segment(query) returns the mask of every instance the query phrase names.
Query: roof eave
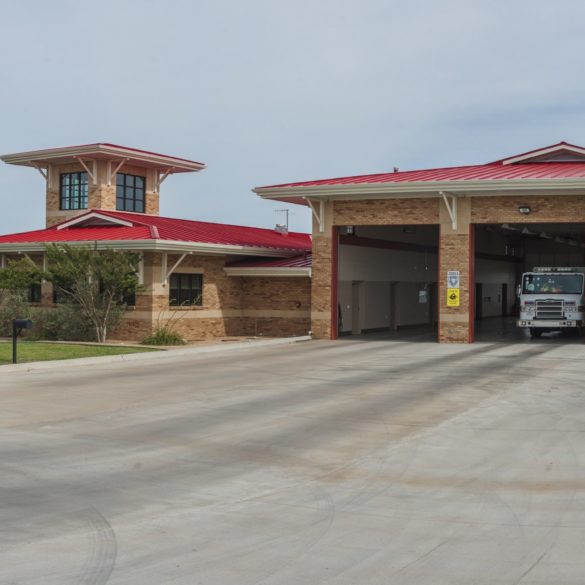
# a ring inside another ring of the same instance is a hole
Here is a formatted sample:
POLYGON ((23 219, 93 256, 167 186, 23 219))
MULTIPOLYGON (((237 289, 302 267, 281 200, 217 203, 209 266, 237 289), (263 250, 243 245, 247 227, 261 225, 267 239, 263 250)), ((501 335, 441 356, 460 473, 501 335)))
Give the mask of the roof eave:
POLYGON ((207 168, 204 163, 139 151, 122 147, 117 147, 101 144, 95 144, 76 147, 69 147, 32 151, 3 155, 0 158, 4 163, 26 166, 36 166, 32 163, 37 163, 37 167, 51 162, 83 156, 96 156, 118 158, 127 158, 133 161, 142 162, 165 169, 174 169, 169 172, 196 172, 207 168))
POLYGON ((117 250, 138 251, 151 251, 185 253, 208 255, 227 255, 282 258, 295 256, 299 254, 299 249, 287 249, 234 245, 223 245, 204 243, 174 241, 170 240, 152 240, 98 240, 74 241, 6 243, 0 243, 0 253, 41 252, 45 250, 48 245, 89 246, 99 249, 113 248, 117 250))
POLYGON ((440 191, 445 191, 473 196, 517 194, 527 191, 541 190, 568 191, 585 191, 585 178, 557 178, 553 179, 505 179, 450 181, 426 181, 391 183, 375 183, 305 186, 270 188, 257 188, 252 191, 264 199, 285 200, 300 204, 305 204, 304 199, 312 197, 326 199, 339 197, 350 198, 362 198, 366 196, 374 196, 378 198, 399 198, 440 196, 440 191))

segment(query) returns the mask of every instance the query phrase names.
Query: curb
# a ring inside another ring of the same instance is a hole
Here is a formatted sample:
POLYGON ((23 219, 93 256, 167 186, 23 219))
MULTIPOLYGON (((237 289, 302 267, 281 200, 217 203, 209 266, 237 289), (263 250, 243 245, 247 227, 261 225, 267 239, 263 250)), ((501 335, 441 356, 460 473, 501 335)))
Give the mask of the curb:
POLYGON ((95 357, 33 362, 0 366, 0 374, 12 372, 24 372, 71 367, 148 360, 171 359, 186 356, 195 356, 203 354, 218 353, 229 351, 252 349, 297 343, 311 340, 312 336, 299 336, 295 337, 266 340, 253 340, 220 344, 203 347, 194 347, 160 351, 95 357))

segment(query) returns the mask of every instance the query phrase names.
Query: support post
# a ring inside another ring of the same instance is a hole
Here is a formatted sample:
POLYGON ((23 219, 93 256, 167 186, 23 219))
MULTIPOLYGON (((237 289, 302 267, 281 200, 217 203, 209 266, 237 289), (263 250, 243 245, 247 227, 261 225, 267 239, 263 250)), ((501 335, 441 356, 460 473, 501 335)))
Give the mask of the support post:
POLYGON ((319 227, 319 232, 322 233, 324 232, 325 224, 325 203, 322 199, 318 201, 319 205, 317 209, 314 203, 309 199, 305 198, 319 227))
POLYGON ((12 363, 15 364, 17 363, 17 343, 18 331, 14 322, 13 321, 12 334, 12 363))
POLYGON ((138 265, 138 282, 141 286, 144 285, 144 256, 143 252, 140 256, 140 259, 138 265))
POLYGON ((161 282, 162 286, 166 286, 166 279, 168 260, 168 256, 167 252, 162 253, 161 266, 161 282))

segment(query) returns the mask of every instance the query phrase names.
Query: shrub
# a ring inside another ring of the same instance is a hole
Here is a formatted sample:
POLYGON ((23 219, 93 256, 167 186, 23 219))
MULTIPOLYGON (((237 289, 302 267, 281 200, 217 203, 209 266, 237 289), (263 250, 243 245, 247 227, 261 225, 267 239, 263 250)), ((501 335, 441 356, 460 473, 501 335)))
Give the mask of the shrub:
POLYGON ((0 336, 12 336, 12 319, 19 318, 27 319, 31 317, 31 309, 24 294, 20 292, 8 290, 0 290, 0 336))
POLYGON ((93 324, 79 309, 76 305, 69 303, 65 303, 51 309, 37 310, 38 327, 35 323, 35 330, 40 338, 51 340, 84 341, 96 341, 96 332, 93 324))
POLYGON ((186 343, 183 337, 176 332, 176 327, 184 315, 178 310, 176 308, 166 320, 164 316, 164 311, 159 312, 157 319, 157 324, 154 333, 143 340, 143 343, 147 345, 183 345, 186 343))
POLYGON ((143 340, 143 344, 148 345, 183 345, 187 342, 177 333, 169 330, 163 327, 164 328, 157 328, 153 334, 143 340))

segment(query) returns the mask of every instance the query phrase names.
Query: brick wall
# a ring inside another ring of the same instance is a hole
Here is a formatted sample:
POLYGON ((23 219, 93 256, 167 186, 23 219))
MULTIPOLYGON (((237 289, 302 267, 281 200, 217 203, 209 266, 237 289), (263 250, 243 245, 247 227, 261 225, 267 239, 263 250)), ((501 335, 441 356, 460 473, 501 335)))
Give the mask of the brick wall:
POLYGON ((552 223, 577 222, 585 222, 585 196, 535 196, 528 195, 524 196, 482 197, 471 198, 471 223, 531 223, 548 222, 552 223), (527 205, 531 208, 531 213, 527 215, 519 214, 518 207, 527 205))
MULTIPOLYGON (((228 259, 224 256, 211 256, 190 255, 175 269, 175 273, 203 273, 203 286, 202 305, 194 307, 169 307, 169 284, 162 286, 162 253, 147 253, 145 257, 145 290, 137 295, 136 308, 127 311, 121 326, 113 335, 121 339, 136 339, 136 335, 146 336, 156 328, 158 322, 165 324, 170 318, 176 321, 175 330, 187 340, 199 340, 230 336, 251 336, 255 335, 276 336, 301 335, 309 331, 310 292, 310 278, 231 277, 226 274, 224 268, 228 259)), ((169 254, 167 260, 168 269, 173 267, 181 255, 169 254)))
POLYGON ((344 201, 336 201, 334 205, 333 224, 338 226, 347 225, 378 225, 427 224, 439 224, 439 198, 422 198, 420 199, 399 199, 344 201))

